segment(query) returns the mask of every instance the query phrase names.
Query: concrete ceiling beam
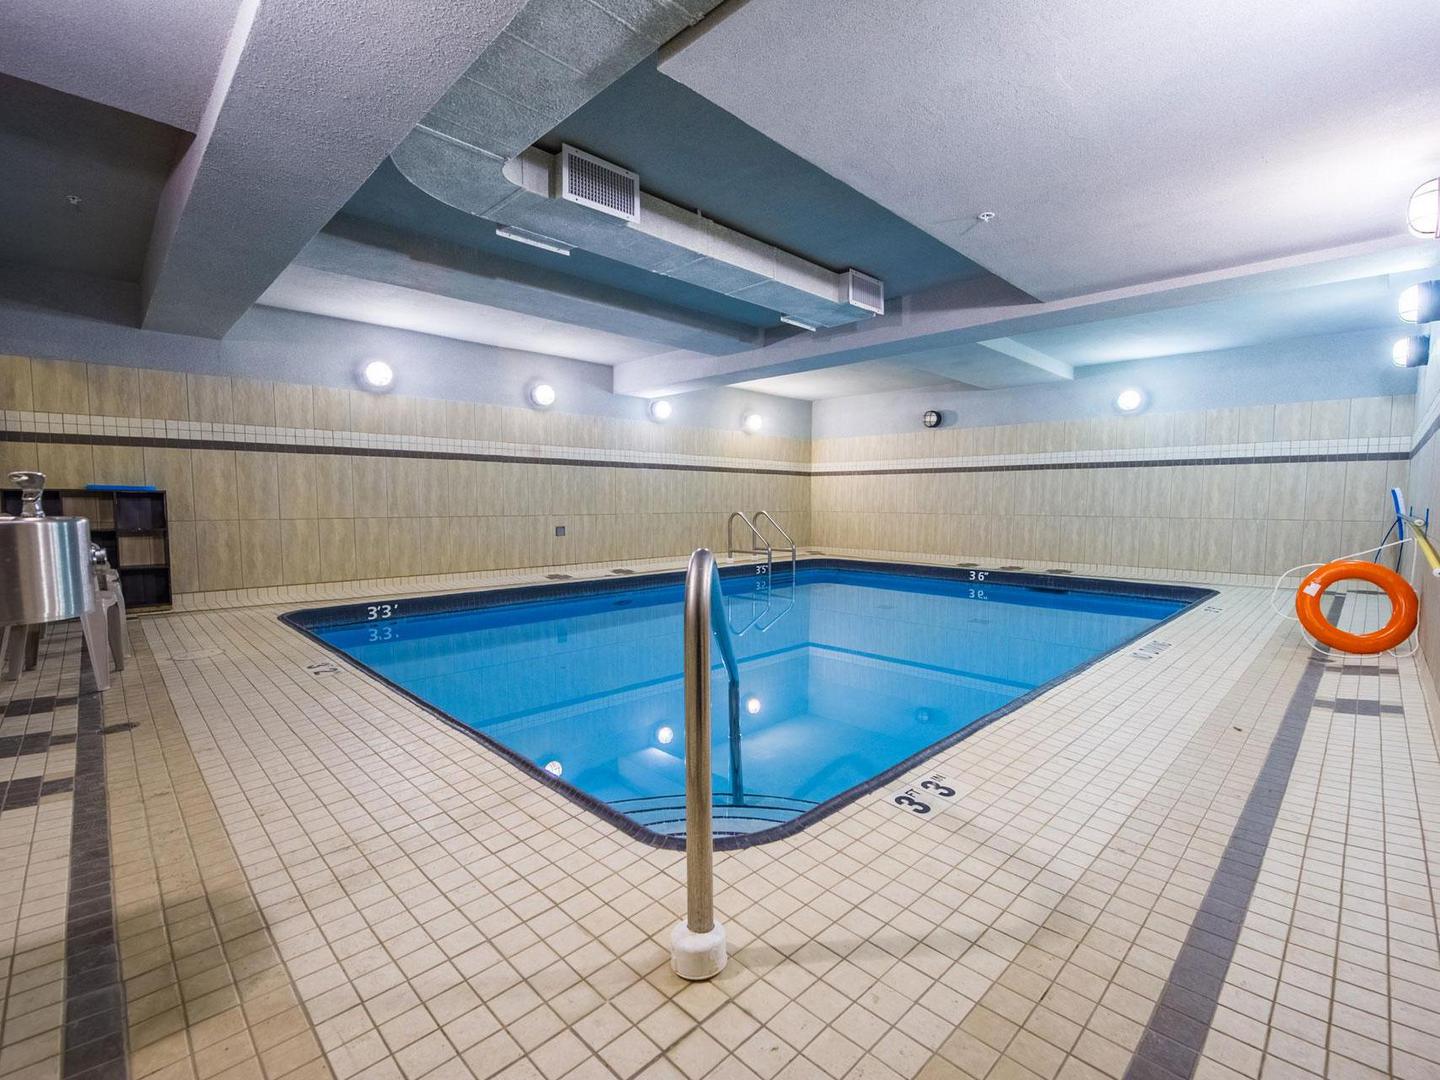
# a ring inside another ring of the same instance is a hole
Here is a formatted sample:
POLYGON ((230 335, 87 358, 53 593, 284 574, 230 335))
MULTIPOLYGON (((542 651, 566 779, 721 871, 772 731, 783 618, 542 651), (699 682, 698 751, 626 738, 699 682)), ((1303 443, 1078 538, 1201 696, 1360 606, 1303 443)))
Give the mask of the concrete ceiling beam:
POLYGON ((161 199, 143 277, 144 328, 218 338, 234 324, 520 10, 525 0, 291 0, 244 0, 194 140, 171 175, 161 199))
POLYGON ((615 370, 616 392, 648 396, 729 384, 942 348, 1015 337, 1031 332, 1224 299, 1256 291, 1290 289, 1372 276, 1436 263, 1434 242, 1381 240, 1341 247, 1051 301, 1038 301, 992 274, 901 299, 886 315, 862 324, 781 340, 756 350, 714 357, 678 352, 622 363, 615 370))

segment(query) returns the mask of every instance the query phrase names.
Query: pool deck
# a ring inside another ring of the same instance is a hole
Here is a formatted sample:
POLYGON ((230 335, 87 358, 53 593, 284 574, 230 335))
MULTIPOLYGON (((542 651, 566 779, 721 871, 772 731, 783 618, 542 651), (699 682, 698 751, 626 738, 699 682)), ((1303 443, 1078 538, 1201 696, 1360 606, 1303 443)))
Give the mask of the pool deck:
POLYGON ((1440 958, 1435 907, 1440 865, 1440 759, 1417 661, 1315 655, 1259 588, 1221 584, 1217 598, 1156 631, 1164 647, 1121 650, 930 761, 961 793, 941 814, 917 818, 873 792, 789 839, 716 857, 717 909, 729 932, 733 960, 717 981, 686 985, 668 971, 668 934, 683 908, 683 856, 632 840, 355 669, 307 670, 330 656, 274 617, 316 599, 155 615, 132 623, 135 656, 103 695, 81 673, 78 633, 51 634, 38 669, 0 687, 0 1076, 3 1080, 364 1077, 645 1078, 1157 1078, 1440 1076, 1440 958))

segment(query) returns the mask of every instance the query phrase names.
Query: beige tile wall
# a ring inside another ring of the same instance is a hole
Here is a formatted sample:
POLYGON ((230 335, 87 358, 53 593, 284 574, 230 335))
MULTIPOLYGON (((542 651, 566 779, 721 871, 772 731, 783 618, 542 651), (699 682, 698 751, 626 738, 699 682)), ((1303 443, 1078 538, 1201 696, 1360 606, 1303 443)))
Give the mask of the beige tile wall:
MULTIPOLYGON (((1411 463, 1407 495, 1417 514, 1423 515, 1428 509, 1433 520, 1440 516, 1440 433, 1416 451, 1411 463)), ((1419 579, 1420 603, 1419 641, 1432 679, 1440 683, 1440 579, 1424 573, 1419 579)), ((1435 413, 1435 396, 1440 391, 1429 367, 1421 372, 1421 385, 1416 399, 1419 416, 1414 437, 1422 439, 1435 413)))
MULTIPOLYGON (((1388 487, 1406 482, 1406 462, 1358 462, 1232 464, 928 474, 812 477, 811 543, 824 547, 894 550, 1061 563, 1262 574, 1277 573, 1304 561, 1326 559, 1377 543, 1390 519, 1388 487)), ((947 428, 896 435, 816 439, 811 446, 816 463, 865 462, 979 455, 1211 446, 1409 435, 1414 424, 1414 398, 1409 396, 1353 399, 979 428, 947 428)))
MULTIPOLYGON (((189 592, 616 560, 685 553, 700 545, 723 548, 726 517, 734 508, 769 508, 799 542, 808 535, 809 478, 755 473, 417 459, 365 455, 0 442, 0 472, 38 467, 55 488, 98 482, 150 482, 168 491, 174 589, 189 592)), ((14 357, 0 357, 0 409, 436 436, 558 446, 765 459, 804 466, 810 451, 804 440, 477 404, 408 398, 318 387, 14 357)))
MULTIPOLYGON (((615 560, 684 553, 700 543, 723 549, 725 518, 733 508, 770 507, 799 542, 823 547, 982 556, 1010 560, 1262 574, 1360 549, 1376 540, 1389 520, 1387 488, 1407 481, 1406 462, 1321 462, 815 477, 247 451, 0 442, 0 468, 39 467, 55 486, 144 480, 169 491, 176 591, 187 592, 615 560)), ((0 356, 0 408, 490 440, 527 444, 754 458, 805 465, 1097 450, 1137 450, 1409 435, 1414 424, 1414 397, 1347 399, 1189 412, 804 440, 328 388, 0 356)))

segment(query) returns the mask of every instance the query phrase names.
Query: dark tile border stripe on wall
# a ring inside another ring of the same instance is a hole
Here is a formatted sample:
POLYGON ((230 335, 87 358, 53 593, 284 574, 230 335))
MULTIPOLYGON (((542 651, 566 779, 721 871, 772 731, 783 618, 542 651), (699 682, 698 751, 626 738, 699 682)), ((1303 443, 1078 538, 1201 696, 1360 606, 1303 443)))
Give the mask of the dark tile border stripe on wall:
POLYGON ((1090 462, 1049 462, 964 466, 947 466, 900 468, 874 468, 816 472, 809 474, 817 478, 831 476, 877 476, 937 473, 973 473, 1055 471, 1087 469, 1142 468, 1149 467, 1311 463, 1375 461, 1406 461, 1411 455, 1402 451, 1322 454, 1300 454, 1265 456, 1146 459, 1141 458, 1090 462))
MULTIPOLYGON (((1192 1080, 1197 1070, 1272 835, 1327 664, 1327 657, 1312 653, 1287 704, 1264 761, 1234 827, 1125 1074, 1124 1080, 1192 1080)), ((1345 597, 1339 593, 1333 597, 1326 618, 1337 624, 1345 597)))
POLYGON ((131 436, 102 436, 61 433, 0 431, 0 441, 173 449, 208 450, 489 462, 519 464, 566 465, 584 468, 606 468, 805 477, 895 476, 900 475, 996 473, 1098 469, 1385 461, 1408 461, 1413 454, 1404 451, 1266 455, 1238 457, 1143 458, 1082 462, 1045 462, 981 465, 928 466, 897 468, 876 467, 827 471, 793 468, 636 461, 605 458, 572 458, 560 456, 489 454, 391 448, 131 436))
POLYGON ((665 462, 647 462, 618 459, 470 453, 371 447, 127 436, 102 436, 61 433, 0 431, 0 441, 108 446, 148 447, 160 449, 217 450, 229 451, 491 462, 519 464, 566 465, 588 468, 619 468, 653 470, 751 474, 769 476, 810 476, 808 469, 755 467, 665 462))
POLYGON ((87 652, 82 655, 75 756, 74 790, 69 883, 65 932, 65 984, 61 1080, 125 1080, 129 1077, 125 993, 120 971, 116 917, 113 897, 106 765, 103 741, 106 733, 102 695, 96 688, 87 652))

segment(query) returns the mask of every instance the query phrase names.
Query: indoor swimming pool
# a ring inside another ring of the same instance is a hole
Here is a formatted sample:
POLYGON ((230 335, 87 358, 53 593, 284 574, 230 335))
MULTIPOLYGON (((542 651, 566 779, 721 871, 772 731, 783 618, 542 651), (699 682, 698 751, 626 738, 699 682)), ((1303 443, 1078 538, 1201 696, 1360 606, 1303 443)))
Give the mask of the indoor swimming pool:
MULTIPOLYGON (((717 846, 735 847, 785 836, 885 782, 1088 664, 1214 594, 1210 590, 961 568, 953 569, 820 559, 769 576, 744 565, 723 571, 724 606, 740 668, 738 724, 729 722, 727 677, 718 650, 712 654, 714 811, 717 846)), ((299 611, 282 618, 632 834, 666 847, 682 843, 685 821, 681 574, 569 583, 299 611)))

